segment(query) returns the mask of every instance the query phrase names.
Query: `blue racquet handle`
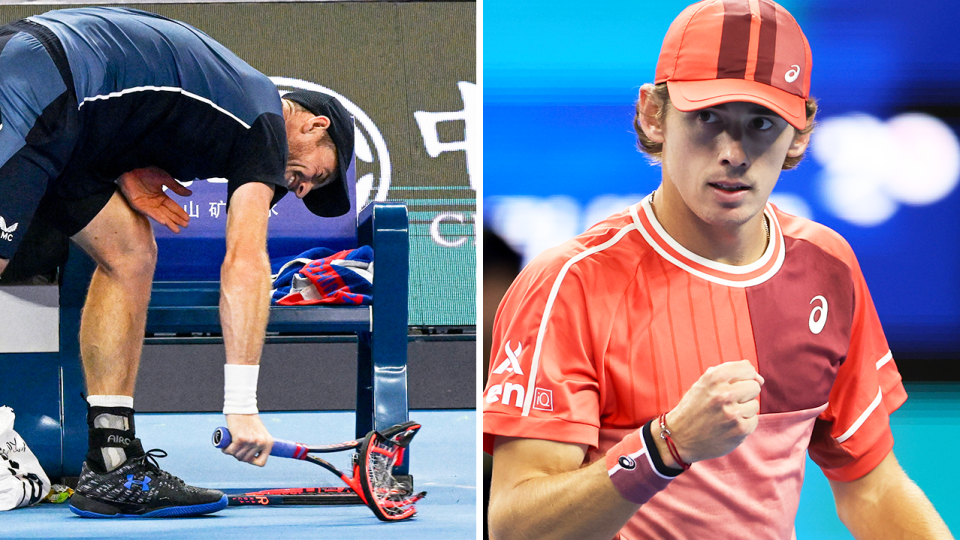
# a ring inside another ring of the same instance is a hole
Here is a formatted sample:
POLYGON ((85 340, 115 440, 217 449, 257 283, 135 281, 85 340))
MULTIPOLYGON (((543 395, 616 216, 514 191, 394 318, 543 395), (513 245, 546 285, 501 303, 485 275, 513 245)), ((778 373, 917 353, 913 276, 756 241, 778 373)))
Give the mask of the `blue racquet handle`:
MULTIPOLYGON (((304 459, 307 455, 307 446, 290 441, 275 439, 271 450, 270 455, 280 457, 298 459, 304 459)), ((224 427, 218 427, 214 432, 212 438, 212 443, 217 448, 223 449, 230 445, 232 439, 228 428, 224 427)))

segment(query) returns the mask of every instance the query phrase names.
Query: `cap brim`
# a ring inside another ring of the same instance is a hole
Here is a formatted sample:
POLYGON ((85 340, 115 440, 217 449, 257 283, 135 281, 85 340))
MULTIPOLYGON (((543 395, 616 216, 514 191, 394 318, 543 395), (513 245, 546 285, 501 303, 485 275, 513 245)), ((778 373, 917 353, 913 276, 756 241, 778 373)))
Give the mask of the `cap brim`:
POLYGON ((314 214, 321 217, 338 217, 350 212, 351 205, 345 181, 349 162, 338 150, 338 168, 336 180, 325 186, 311 190, 303 199, 305 206, 314 214))
POLYGON ((801 97, 762 83, 741 79, 713 79, 698 81, 667 81, 671 104, 679 111, 688 112, 731 102, 747 102, 767 107, 799 130, 805 129, 807 121, 805 99, 801 97))

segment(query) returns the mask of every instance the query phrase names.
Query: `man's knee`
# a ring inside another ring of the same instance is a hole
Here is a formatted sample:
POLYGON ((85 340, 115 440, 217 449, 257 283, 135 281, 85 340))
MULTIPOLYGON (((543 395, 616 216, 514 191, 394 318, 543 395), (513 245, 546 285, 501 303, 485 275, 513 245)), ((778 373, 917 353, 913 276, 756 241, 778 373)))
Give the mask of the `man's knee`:
POLYGON ((130 227, 107 242, 97 242, 94 258, 102 270, 110 274, 114 274, 120 277, 138 279, 151 279, 156 265, 157 257, 157 245, 149 222, 141 216, 133 221, 130 227))
POLYGON ((120 194, 115 192, 110 201, 91 222, 79 233, 72 238, 95 260, 102 271, 125 279, 151 279, 157 261, 157 248, 152 227, 147 218, 131 209, 120 194))
POLYGON ((0 274, 4 273, 3 272, 6 268, 9 262, 9 260, 0 258, 0 274))
POLYGON ((133 233, 122 242, 102 252, 102 260, 97 261, 103 270, 108 272, 122 275, 127 277, 151 279, 157 262, 157 245, 151 231, 148 235, 133 233))

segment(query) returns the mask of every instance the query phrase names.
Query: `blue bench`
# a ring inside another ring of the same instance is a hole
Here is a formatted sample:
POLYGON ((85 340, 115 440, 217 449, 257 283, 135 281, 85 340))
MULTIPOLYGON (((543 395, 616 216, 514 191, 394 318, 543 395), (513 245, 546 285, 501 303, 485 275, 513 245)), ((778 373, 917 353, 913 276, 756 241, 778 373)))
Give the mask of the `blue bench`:
MULTIPOLYGON (((357 361, 356 432, 358 438, 373 429, 382 429, 408 420, 407 376, 407 345, 409 250, 407 209, 403 203, 373 202, 357 214, 355 210, 340 218, 333 218, 329 230, 312 215, 276 228, 272 218, 269 245, 271 256, 295 255, 309 247, 323 246, 342 250, 369 244, 375 253, 375 274, 372 306, 273 306, 270 310, 267 343, 275 340, 312 342, 317 335, 355 333, 358 343, 357 361), (332 239, 310 237, 304 231, 326 232, 339 231, 332 239)), ((78 341, 81 309, 95 264, 81 249, 73 245, 62 275, 60 290, 60 350, 56 353, 0 354, 0 378, 3 388, 0 403, 12 406, 18 415, 16 429, 28 442, 50 477, 78 477, 87 446, 86 406, 81 395, 84 388, 78 341)), ((219 334, 219 268, 224 250, 221 220, 218 234, 203 236, 204 219, 195 213, 189 228, 201 234, 194 238, 157 231, 159 258, 147 320, 147 334, 165 334, 164 343, 183 339, 187 344, 191 333, 219 334)), ((305 210, 297 199, 287 196, 277 208, 292 215, 305 210)), ((399 475, 407 475, 409 459, 394 472, 399 475)), ((225 197, 225 186, 214 186, 219 197, 225 197)), ((193 200, 203 195, 195 183, 193 200)), ((348 176, 355 184, 355 168, 351 166, 348 176)))

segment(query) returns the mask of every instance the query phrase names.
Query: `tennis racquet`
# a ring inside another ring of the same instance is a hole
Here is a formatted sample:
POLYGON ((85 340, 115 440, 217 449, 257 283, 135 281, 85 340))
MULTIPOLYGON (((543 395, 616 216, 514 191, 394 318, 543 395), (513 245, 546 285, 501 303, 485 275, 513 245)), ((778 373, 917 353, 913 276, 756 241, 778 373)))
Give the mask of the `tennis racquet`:
MULTIPOLYGON (((411 518, 417 513, 414 504, 425 496, 426 492, 413 493, 410 485, 399 481, 392 475, 393 467, 402 463, 405 450, 422 425, 415 422, 405 422, 388 428, 380 432, 373 430, 361 439, 336 444, 313 446, 285 440, 275 440, 270 455, 307 461, 317 464, 339 477, 381 521, 398 521, 411 518), (355 450, 352 460, 352 477, 347 475, 328 462, 310 454, 339 452, 347 450, 355 450)), ((268 490, 241 496, 253 498, 235 504, 281 504, 297 493, 279 493, 287 490, 268 490)), ((214 446, 222 449, 228 447, 231 441, 229 430, 220 426, 213 433, 212 441, 214 446)), ((328 488, 305 488, 310 489, 332 489, 328 488)))
POLYGON ((363 501, 352 488, 345 486, 338 487, 316 487, 271 489, 232 495, 228 495, 228 506, 287 505, 365 505, 363 501))

